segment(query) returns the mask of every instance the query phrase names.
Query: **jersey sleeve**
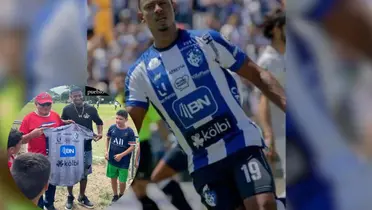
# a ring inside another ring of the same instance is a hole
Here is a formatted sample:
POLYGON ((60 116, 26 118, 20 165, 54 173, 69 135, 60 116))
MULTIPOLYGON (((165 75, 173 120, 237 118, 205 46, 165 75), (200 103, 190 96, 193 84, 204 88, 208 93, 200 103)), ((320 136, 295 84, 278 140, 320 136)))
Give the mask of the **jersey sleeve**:
POLYGON ((24 135, 29 133, 31 132, 29 128, 29 124, 28 119, 29 119, 27 115, 26 117, 23 118, 25 119, 23 119, 19 128, 19 131, 23 133, 24 135))
POLYGON ((238 71, 242 66, 247 58, 247 56, 243 51, 243 50, 233 44, 226 38, 223 35, 216 31, 211 31, 203 36, 203 40, 208 44, 209 43, 213 40, 215 44, 215 47, 211 46, 215 54, 216 61, 217 61, 222 68, 228 69, 234 72, 238 71))
POLYGON ((62 111, 61 118, 63 120, 68 120, 68 117, 66 111, 67 113, 66 109, 67 110, 65 106, 62 111))
POLYGON ((145 80, 141 77, 140 72, 142 68, 145 68, 144 63, 145 62, 142 62, 137 65, 131 68, 128 73, 126 77, 125 84, 125 105, 126 107, 130 106, 135 107, 141 107, 147 110, 149 105, 148 99, 144 91, 143 86, 145 84, 145 80))
POLYGON ((114 127, 114 125, 111 125, 107 132, 107 137, 111 138, 112 134, 112 131, 114 127))
POLYGON ((298 16, 308 18, 314 20, 320 20, 324 18, 333 8, 337 0, 287 0, 286 7, 286 11, 289 16, 293 16, 294 17, 298 16))
POLYGON ((92 119, 96 125, 103 125, 103 122, 98 113, 97 109, 93 107, 92 119))
POLYGON ((135 136, 133 129, 130 128, 130 131, 128 137, 128 144, 131 145, 136 145, 136 141, 135 136))

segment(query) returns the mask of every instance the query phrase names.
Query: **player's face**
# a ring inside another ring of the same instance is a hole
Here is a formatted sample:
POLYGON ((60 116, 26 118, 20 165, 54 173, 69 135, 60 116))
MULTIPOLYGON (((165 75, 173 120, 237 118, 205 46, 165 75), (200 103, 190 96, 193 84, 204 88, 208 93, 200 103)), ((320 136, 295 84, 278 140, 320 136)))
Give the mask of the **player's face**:
POLYGON ((123 127, 125 125, 126 121, 127 121, 124 117, 120 116, 117 115, 116 118, 116 123, 119 127, 123 127))
POLYGON ((159 31, 163 32, 168 30, 171 25, 175 23, 175 17, 173 3, 171 0, 141 0, 140 9, 141 9, 139 15, 141 20, 146 23, 151 31, 159 31))
POLYGON ((52 103, 47 103, 39 104, 41 103, 36 103, 36 106, 39 114, 42 115, 48 115, 51 109, 52 105, 52 103))
POLYGON ((83 95, 81 91, 76 91, 78 92, 72 92, 70 96, 72 101, 75 105, 82 105, 83 103, 83 95))

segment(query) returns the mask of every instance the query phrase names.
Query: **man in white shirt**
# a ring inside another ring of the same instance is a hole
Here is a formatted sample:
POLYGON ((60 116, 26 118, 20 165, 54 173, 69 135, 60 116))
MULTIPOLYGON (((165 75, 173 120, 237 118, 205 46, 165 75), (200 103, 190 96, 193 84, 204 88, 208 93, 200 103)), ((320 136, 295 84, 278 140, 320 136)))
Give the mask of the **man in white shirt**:
MULTIPOLYGON (((283 12, 278 9, 271 14, 267 16, 263 26, 263 32, 265 37, 271 40, 271 45, 267 46, 257 62, 259 66, 271 72, 281 84, 283 87, 285 84, 285 61, 284 56, 286 43, 285 34, 285 16, 283 12)), ((274 165, 276 155, 278 151, 281 160, 283 171, 285 171, 285 158, 286 160, 285 151, 285 113, 279 110, 276 106, 269 102, 266 96, 264 95, 257 89, 257 92, 259 96, 258 119, 263 130, 264 137, 269 150, 266 155, 267 155, 269 162, 274 173, 276 168, 274 165)))

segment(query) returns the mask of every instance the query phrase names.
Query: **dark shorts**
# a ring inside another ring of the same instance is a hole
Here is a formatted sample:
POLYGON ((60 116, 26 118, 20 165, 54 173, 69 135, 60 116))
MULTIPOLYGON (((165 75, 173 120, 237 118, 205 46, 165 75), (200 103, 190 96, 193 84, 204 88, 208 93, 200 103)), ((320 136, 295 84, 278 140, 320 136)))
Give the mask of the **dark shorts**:
POLYGON ((140 142, 140 157, 139 164, 135 179, 150 180, 153 168, 153 160, 151 146, 149 142, 149 140, 145 141, 140 142))
POLYGON ((243 204, 243 200, 261 193, 272 192, 275 194, 275 185, 272 173, 261 148, 260 147, 252 146, 241 150, 234 154, 222 160, 193 172, 191 175, 193 178, 193 182, 196 190, 201 197, 203 203, 208 209, 219 210, 235 209, 243 204))
POLYGON ((163 159, 168 166, 169 166, 177 172, 182 172, 187 170, 188 168, 188 163, 187 156, 183 151, 179 145, 177 145, 177 146, 171 149, 167 152, 163 158, 163 159))

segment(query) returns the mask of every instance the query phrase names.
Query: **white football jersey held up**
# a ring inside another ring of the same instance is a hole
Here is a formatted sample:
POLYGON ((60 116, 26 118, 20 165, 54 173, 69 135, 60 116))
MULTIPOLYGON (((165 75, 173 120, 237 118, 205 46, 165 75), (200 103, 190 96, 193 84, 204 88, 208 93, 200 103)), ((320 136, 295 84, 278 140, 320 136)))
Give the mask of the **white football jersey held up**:
POLYGON ((63 126, 56 128, 43 130, 47 141, 47 152, 48 158, 51 164, 51 175, 49 183, 56 186, 72 186, 77 183, 81 180, 84 174, 84 146, 85 140, 89 140, 93 138, 93 132, 86 128, 77 124, 71 124, 63 126))

